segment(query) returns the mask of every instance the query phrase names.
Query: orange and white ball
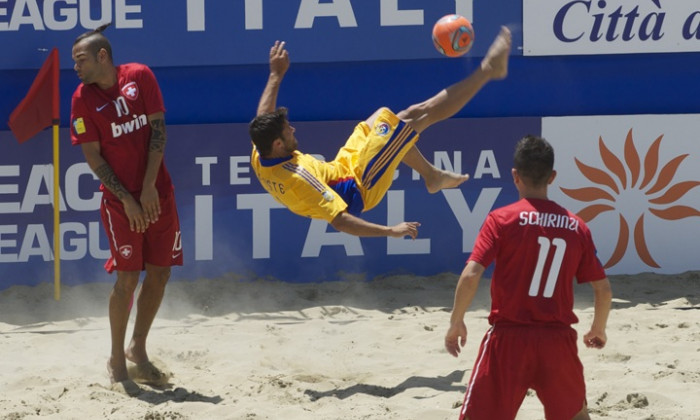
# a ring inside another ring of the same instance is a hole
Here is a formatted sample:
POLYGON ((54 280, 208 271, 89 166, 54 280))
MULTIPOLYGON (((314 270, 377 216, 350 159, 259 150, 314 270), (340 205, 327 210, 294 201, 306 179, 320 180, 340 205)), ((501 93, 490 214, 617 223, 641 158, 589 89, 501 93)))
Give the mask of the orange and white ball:
POLYGON ((474 40, 474 31, 470 21, 461 15, 451 14, 443 17, 436 22, 433 28, 432 35, 432 39, 436 49, 442 54, 449 57, 457 57, 466 54, 470 49, 474 40))

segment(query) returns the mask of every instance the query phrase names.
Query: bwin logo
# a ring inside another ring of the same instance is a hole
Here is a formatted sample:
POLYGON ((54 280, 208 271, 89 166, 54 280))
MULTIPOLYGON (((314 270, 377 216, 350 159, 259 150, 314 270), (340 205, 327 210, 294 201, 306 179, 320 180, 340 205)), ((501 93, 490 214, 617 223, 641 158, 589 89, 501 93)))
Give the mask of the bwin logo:
POLYGON ((132 120, 121 124, 117 124, 112 122, 111 126, 112 130, 113 138, 119 137, 123 134, 131 133, 140 129, 148 124, 147 116, 144 114, 140 115, 134 115, 132 120))

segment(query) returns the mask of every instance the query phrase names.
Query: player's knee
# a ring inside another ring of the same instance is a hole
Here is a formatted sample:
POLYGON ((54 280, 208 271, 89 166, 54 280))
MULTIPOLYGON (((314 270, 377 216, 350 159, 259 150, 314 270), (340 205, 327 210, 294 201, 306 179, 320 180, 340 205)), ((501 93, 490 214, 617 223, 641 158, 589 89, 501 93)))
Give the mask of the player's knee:
POLYGON ((375 121, 378 117, 383 111, 387 111, 392 112, 390 108, 386 107, 381 107, 375 111, 366 121, 367 125, 371 127, 373 127, 375 121))

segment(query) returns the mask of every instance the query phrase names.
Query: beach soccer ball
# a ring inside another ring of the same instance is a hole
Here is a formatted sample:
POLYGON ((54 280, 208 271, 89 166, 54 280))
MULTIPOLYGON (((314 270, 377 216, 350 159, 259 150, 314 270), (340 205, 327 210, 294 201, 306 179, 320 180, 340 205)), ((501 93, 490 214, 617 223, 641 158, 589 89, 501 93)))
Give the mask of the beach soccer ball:
POLYGON ((470 21, 461 15, 454 14, 450 14, 439 19, 435 24, 432 31, 432 39, 436 49, 442 54, 449 57, 457 57, 466 54, 470 49, 473 43, 474 37, 474 32, 470 21))

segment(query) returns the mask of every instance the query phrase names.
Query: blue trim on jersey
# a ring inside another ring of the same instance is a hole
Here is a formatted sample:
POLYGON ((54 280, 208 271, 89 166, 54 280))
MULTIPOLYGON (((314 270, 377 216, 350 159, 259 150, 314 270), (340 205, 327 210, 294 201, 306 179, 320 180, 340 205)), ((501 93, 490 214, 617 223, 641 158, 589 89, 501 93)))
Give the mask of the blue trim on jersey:
POLYGON ((348 206, 346 210, 349 213, 355 216, 360 216, 364 208, 364 203, 361 195, 354 178, 349 178, 341 180, 328 184, 343 200, 348 206))
POLYGON ((267 167, 271 167, 287 161, 293 158, 293 154, 289 156, 280 158, 276 158, 266 159, 261 157, 259 158, 261 166, 267 167))

